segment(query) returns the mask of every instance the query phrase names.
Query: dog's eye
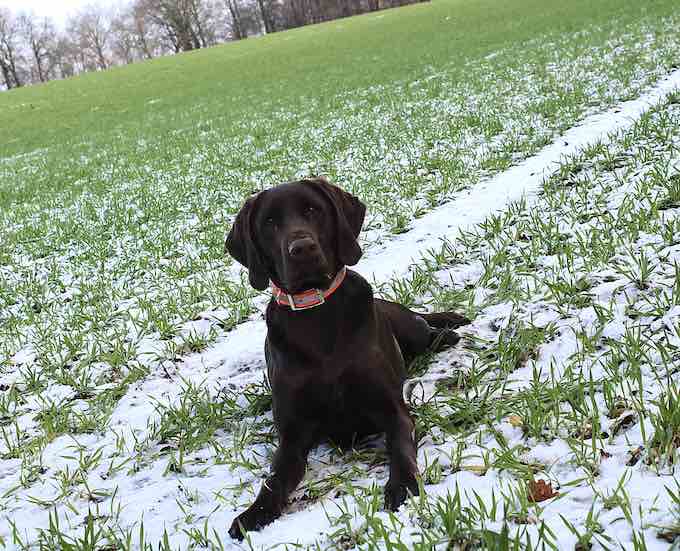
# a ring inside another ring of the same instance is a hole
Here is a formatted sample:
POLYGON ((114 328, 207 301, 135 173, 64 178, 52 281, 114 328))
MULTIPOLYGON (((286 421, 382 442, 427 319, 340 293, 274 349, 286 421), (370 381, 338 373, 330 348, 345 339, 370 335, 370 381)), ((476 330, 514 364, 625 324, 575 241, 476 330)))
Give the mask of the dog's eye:
POLYGON ((313 206, 309 206, 305 208, 304 214, 309 217, 315 215, 317 211, 316 210, 313 206))
POLYGON ((274 218, 272 217, 268 217, 265 221, 266 225, 270 226, 274 226, 275 224, 276 223, 274 218))

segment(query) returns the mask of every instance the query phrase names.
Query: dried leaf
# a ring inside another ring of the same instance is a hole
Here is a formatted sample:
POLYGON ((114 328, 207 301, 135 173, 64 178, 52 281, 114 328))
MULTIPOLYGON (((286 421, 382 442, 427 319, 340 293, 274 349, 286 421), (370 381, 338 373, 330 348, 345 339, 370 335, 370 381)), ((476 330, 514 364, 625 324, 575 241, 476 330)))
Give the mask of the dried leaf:
POLYGON ((639 447, 630 451, 630 457, 628 461, 626 463, 627 466, 633 466, 637 464, 641 457, 643 450, 644 452, 644 448, 643 446, 639 446, 639 447))
POLYGON ((676 539, 680 536, 680 526, 661 526, 659 531, 657 533, 657 537, 666 541, 669 543, 674 543, 676 539))
POLYGON ((508 422, 514 427, 522 427, 523 425, 523 420, 521 416, 515 414, 508 416, 508 422))
POLYGON ((550 499, 559 495, 559 493, 553 490, 551 483, 543 480, 531 480, 528 485, 528 498, 530 502, 538 503, 550 499))
POLYGON ((634 424, 637 418, 636 414, 631 411, 625 411, 611 424, 610 431, 612 436, 616 436, 620 431, 629 427, 634 424))
POLYGON ((593 429, 591 423, 587 423, 582 426, 577 428, 573 433, 572 431, 572 437, 577 438, 583 440, 587 440, 592 438, 593 433, 593 429))
POLYGON ((486 466, 480 465, 464 465, 466 466, 461 466, 461 470, 467 471, 477 475, 479 476, 483 476, 486 474, 487 470, 486 466))
POLYGON ((537 518, 531 515, 512 514, 508 516, 508 520, 509 520, 517 524, 524 524, 535 525, 539 522, 537 518))
POLYGON ((608 415, 611 419, 617 418, 630 409, 629 402, 625 398, 617 397, 609 410, 608 415))

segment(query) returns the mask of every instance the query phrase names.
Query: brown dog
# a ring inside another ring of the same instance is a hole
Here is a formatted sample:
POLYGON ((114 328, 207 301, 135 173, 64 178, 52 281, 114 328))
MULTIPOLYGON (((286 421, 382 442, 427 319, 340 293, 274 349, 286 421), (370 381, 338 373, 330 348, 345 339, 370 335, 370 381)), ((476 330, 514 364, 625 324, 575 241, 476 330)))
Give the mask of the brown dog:
POLYGON ((385 432, 390 459, 390 475, 385 490, 385 507, 395 511, 410 494, 418 494, 416 450, 412 433, 414 426, 402 396, 402 385, 407 375, 404 361, 426 351, 434 341, 451 346, 460 339, 452 329, 469 321, 456 313, 417 314, 396 303, 375 299, 368 281, 344 267, 356 264, 363 254, 357 241, 366 209, 358 199, 319 177, 277 186, 249 198, 237 216, 224 248, 248 270, 251 286, 262 291, 271 283, 275 293, 266 310, 267 334, 265 352, 268 374, 273 393, 273 415, 279 438, 271 472, 253 504, 235 519, 228 533, 241 540, 245 531, 260 528, 280 516, 288 497, 302 479, 309 450, 325 438, 344 446, 363 435, 385 432))

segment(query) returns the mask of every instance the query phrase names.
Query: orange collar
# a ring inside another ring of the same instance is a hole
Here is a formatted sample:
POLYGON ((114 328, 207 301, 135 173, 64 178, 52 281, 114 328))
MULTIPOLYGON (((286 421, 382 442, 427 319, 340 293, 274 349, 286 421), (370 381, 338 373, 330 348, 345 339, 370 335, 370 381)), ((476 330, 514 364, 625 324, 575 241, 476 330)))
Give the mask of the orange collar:
POLYGON ((325 300, 337 290, 344 280, 347 272, 346 267, 343 267, 336 275, 330 285, 326 290, 314 289, 310 289, 294 295, 288 294, 272 282, 272 289, 274 297, 279 305, 289 306, 294 311, 310 309, 320 305, 324 304, 325 300))

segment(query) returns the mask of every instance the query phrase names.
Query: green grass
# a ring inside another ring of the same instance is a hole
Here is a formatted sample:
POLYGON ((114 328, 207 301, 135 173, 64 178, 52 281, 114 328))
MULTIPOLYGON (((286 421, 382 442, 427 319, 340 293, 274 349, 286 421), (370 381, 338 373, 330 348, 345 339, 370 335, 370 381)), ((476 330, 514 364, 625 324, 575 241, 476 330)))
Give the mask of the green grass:
POLYGON ((471 60, 533 38, 537 33, 576 32, 587 26, 605 25, 615 16, 624 24, 650 13, 656 17, 673 14, 673 2, 651 1, 642 6, 610 0, 594 3, 583 0, 564 2, 478 0, 474 2, 456 1, 437 1, 281 33, 176 56, 168 57, 17 91, 0 96, 0 126, 6 129, 0 154, 14 154, 86 140, 107 143, 116 135, 131 139, 166 135, 170 131, 203 124, 228 130, 253 113, 259 116, 282 108, 299 114, 308 111, 310 102, 321 112, 332 111, 338 95, 365 87, 426 75, 428 68, 441 66, 442 60, 460 70, 471 60), (396 39, 400 50, 393 47, 396 39))
MULTIPOLYGON (((0 470, 0 506, 9 517, 0 521, 0 543, 25 547, 36 535, 26 531, 24 507, 32 507, 45 547, 175 548, 178 543, 220 550, 233 509, 249 501, 268 465, 274 443, 267 385, 241 376, 261 365, 236 366, 227 381, 212 377, 222 369, 201 355, 257 312, 258 300, 240 270, 222 254, 223 239, 235 213, 249 192, 308 173, 327 173, 371 206, 362 240, 366 252, 392 235, 408 231, 417 218, 461 191, 529 156, 587 115, 639 94, 678 63, 680 48, 674 2, 441 1, 296 30, 0 94, 0 470), (130 499, 152 473, 179 484, 170 499, 173 518, 148 522, 130 499), (189 489, 200 480, 209 481, 210 492, 189 489)), ((554 545, 557 530, 566 530, 583 545, 608 542, 603 526, 622 515, 639 549, 656 530, 631 508, 624 487, 594 496, 588 518, 562 518, 529 501, 527 485, 539 474, 570 488, 596 487, 605 449, 637 468, 664 475, 677 459, 677 344, 658 321, 680 302, 675 249, 678 243, 677 93, 628 133, 564 160, 546 184, 538 206, 517 203, 423 258, 405 277, 383 282, 378 292, 408 305, 463 311, 487 320, 454 356, 432 355, 413 365, 411 394, 428 487, 467 476, 500 477, 492 498, 477 499, 469 490, 421 500, 408 510, 425 529, 412 537, 410 519, 381 512, 375 479, 384 477, 385 452, 368 446, 344 455, 325 447, 316 457, 318 470, 302 484, 295 506, 326 504, 332 529, 320 547, 430 548, 445 543, 519 549, 554 545), (531 456, 527 450, 558 441, 568 453, 556 466, 531 456), (570 354, 538 367, 552 345, 568 343, 570 354), (440 283, 457 270, 479 270, 465 285, 440 283), (621 335, 611 329, 624 315, 626 323, 621 335), (603 295, 613 285, 618 302, 603 295), (509 316, 488 314, 497 306, 509 316)), ((667 538, 677 533, 677 514, 665 528, 667 538)))
POLYGON ((444 308, 460 304, 447 302, 445 276, 463 273, 480 262, 485 269, 474 282, 471 312, 477 315, 476 325, 465 333, 463 349, 436 356, 413 373, 418 389, 410 391, 426 492, 411 502, 407 513, 390 514, 380 511, 380 487, 345 481, 352 500, 335 500, 330 532, 311 548, 430 549, 446 545, 456 548, 507 549, 619 548, 650 549, 676 541, 679 536, 676 467, 680 454, 680 431, 678 423, 677 313, 678 227, 675 214, 663 202, 680 169, 680 109, 670 100, 644 116, 633 129, 566 159, 546 182, 541 197, 530 204, 522 200, 431 254, 427 263, 414 264, 411 277, 397 282, 400 295, 444 308), (528 486, 537 478, 550 480, 561 496, 539 504, 529 498, 528 486), (561 450, 547 462, 534 458, 534 448, 561 450), (488 277, 505 269, 512 270, 519 281, 488 277), (574 165, 582 167, 585 173, 576 185, 570 179, 574 165), (608 254, 586 243, 609 240, 608 254), (557 284, 577 292, 554 293, 557 284), (586 303, 577 297, 585 290, 591 294, 586 303), (621 474, 612 485, 612 471, 621 474), (479 482, 472 481, 468 472, 479 476, 479 482), (488 251, 505 250, 503 257, 488 251), (612 333, 621 324, 622 335, 612 333))

